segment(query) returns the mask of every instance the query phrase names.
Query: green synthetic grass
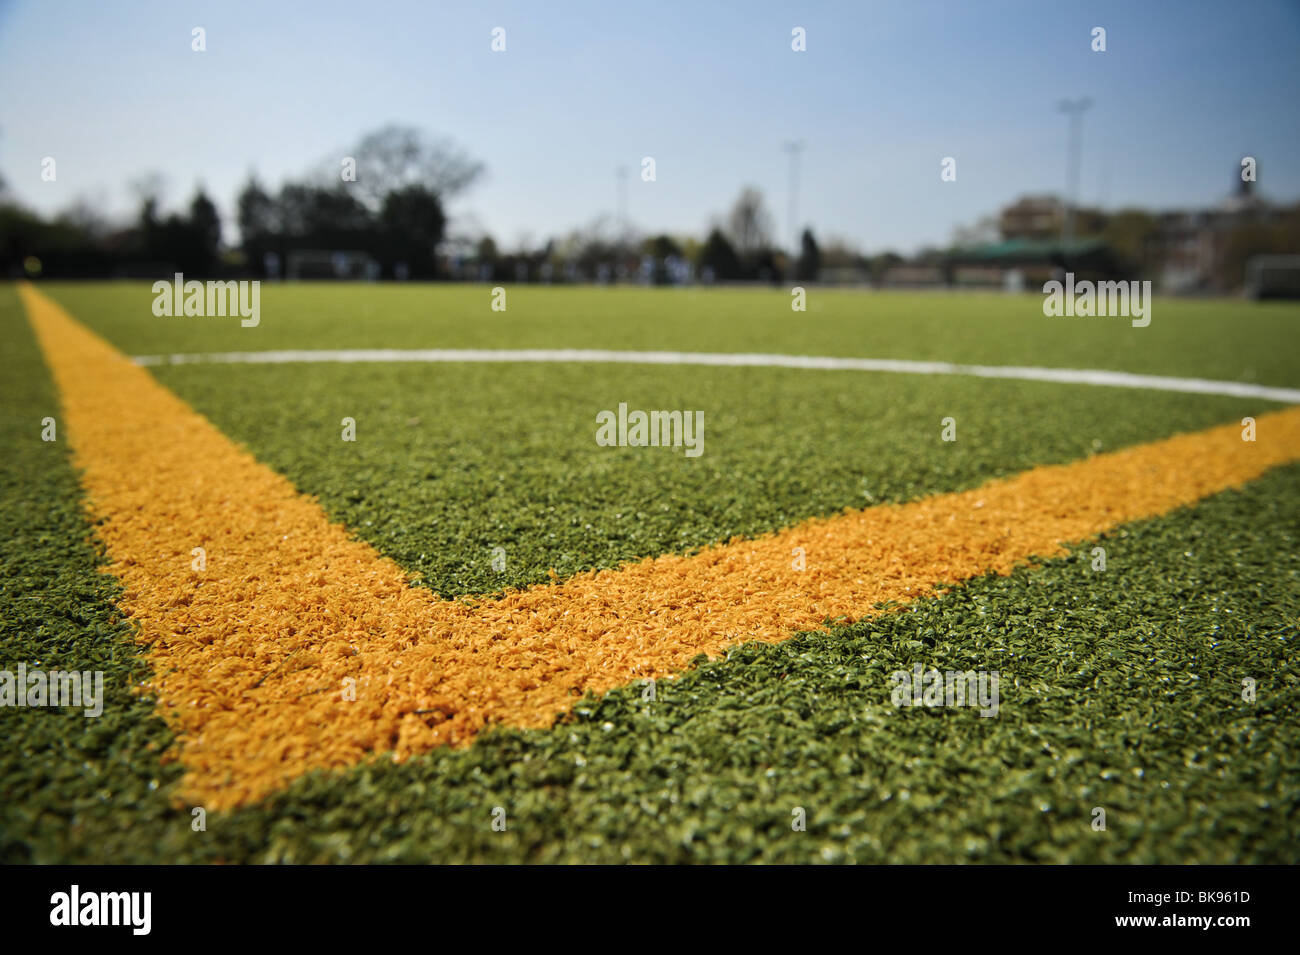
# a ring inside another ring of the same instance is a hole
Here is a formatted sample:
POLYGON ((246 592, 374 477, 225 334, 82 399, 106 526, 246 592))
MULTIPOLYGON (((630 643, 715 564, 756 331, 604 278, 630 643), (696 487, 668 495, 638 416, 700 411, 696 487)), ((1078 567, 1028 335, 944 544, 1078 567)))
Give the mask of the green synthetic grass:
MULTIPOLYGON (((0 288, 5 347, 0 387, 6 454, 0 473, 0 664, 106 670, 106 713, 95 721, 73 712, 0 708, 0 860, 37 862, 652 861, 1297 862, 1300 828, 1300 667, 1294 657, 1300 602, 1300 465, 1279 470, 1245 488, 1108 536, 1108 570, 1091 573, 1088 551, 1004 578, 984 578, 893 615, 776 645, 749 644, 657 687, 653 704, 634 686, 580 704, 572 718, 545 732, 491 731, 469 748, 307 777, 261 806, 208 817, 207 832, 192 832, 190 811, 169 806, 179 768, 158 762, 168 731, 128 686, 144 674, 83 518, 64 443, 42 444, 39 420, 58 405, 10 288, 0 288), (1000 672, 1000 715, 988 720, 967 709, 894 709, 889 673, 915 665, 1000 672), (807 832, 790 831, 793 808, 807 810, 807 832), (1258 680, 1256 703, 1242 701, 1242 678, 1258 680), (507 810, 507 832, 491 830, 495 806, 507 810), (1093 808, 1106 809, 1108 830, 1092 831, 1093 808)), ((494 589, 482 550, 509 530, 533 546, 507 543, 508 578, 697 544, 864 500, 906 498, 1057 460, 1239 416, 1242 402, 1105 389, 832 373, 642 370, 445 366, 302 368, 169 368, 159 377, 356 530, 451 592, 494 589), (640 407, 704 407, 706 454, 693 462, 667 451, 594 449, 594 412, 621 399, 640 407), (357 444, 338 441, 339 403, 359 403, 357 444), (958 443, 938 442, 938 418, 958 417, 958 443)), ((57 294, 82 319, 131 352, 171 349, 128 346, 118 286, 100 315, 81 286, 57 294)), ((1194 359, 1170 362, 1169 374, 1206 374, 1256 353, 1237 330, 1194 359)), ((501 345, 629 347, 648 331, 632 320, 613 342, 506 340, 501 345)), ((1294 359, 1273 331, 1270 383, 1295 384, 1294 359)), ((728 345, 665 341, 654 347, 762 350, 741 324, 728 345)), ((310 287, 287 292, 340 311, 352 291, 310 287)), ((346 345, 456 347, 447 341, 370 337, 346 345)), ((342 347, 326 332, 273 347, 342 347)), ((1238 330, 1273 314, 1235 305, 1238 330)), ((935 357, 987 361, 966 352, 935 357)))
POLYGON ((41 284, 42 288, 128 354, 297 348, 595 348, 737 352, 743 351, 1109 369, 1143 373, 1208 377, 1294 387, 1300 366, 1295 348, 1278 347, 1295 341, 1300 305, 1229 300, 1190 301, 1155 297, 1151 326, 1137 329, 1124 318, 1053 319, 1042 315, 1042 295, 967 294, 809 290, 808 312, 791 312, 789 290, 612 288, 507 285, 507 311, 491 312, 489 286, 337 284, 262 284, 260 326, 242 329, 237 319, 156 318, 149 282, 41 284))
POLYGON ((988 577, 897 614, 776 645, 749 644, 672 682, 660 682, 652 704, 636 686, 579 707, 573 720, 546 732, 493 731, 468 751, 435 753, 403 765, 356 769, 340 779, 315 773, 266 808, 234 814, 203 852, 262 861, 1059 862, 1296 862, 1300 851, 1300 666, 1294 656, 1300 600, 1300 467, 1291 467, 1190 510, 1132 526, 1106 538, 1107 571, 1091 573, 1088 550, 1006 578, 988 577), (889 674, 919 663, 937 668, 999 670, 1002 709, 988 720, 967 709, 894 709, 889 674), (491 809, 505 808, 510 829, 492 832, 491 809), (794 807, 807 810, 807 832, 790 830, 794 807), (1257 679, 1257 702, 1242 700, 1244 677, 1257 679), (1106 831, 1091 828, 1097 806, 1106 810, 1106 831))
POLYGON ((1269 403, 1127 390, 1010 381, 761 369, 532 365, 399 365, 182 366, 154 369, 159 379, 303 491, 317 495, 327 512, 445 596, 499 591, 577 572, 775 530, 814 516, 972 486, 1040 464, 1069 462, 1095 453, 1261 413, 1269 403), (704 411, 704 453, 696 459, 668 448, 606 448, 595 444, 596 413, 622 402, 635 409, 696 409, 704 411), (950 415, 957 421, 957 441, 943 442, 941 421, 950 415), (341 440, 343 417, 356 419, 356 442, 341 440), (505 551, 505 571, 493 570, 493 547, 505 551))
POLYGON ((96 570, 103 562, 102 550, 91 543, 91 530, 82 511, 76 477, 68 462, 66 434, 53 444, 41 441, 41 419, 60 416, 58 402, 13 289, 0 286, 0 323, 4 344, 0 359, 0 545, 0 669, 14 672, 20 662, 32 670, 104 670, 104 710, 98 718, 86 718, 81 709, 0 708, 0 862, 58 862, 94 854, 102 861, 113 861, 119 845, 151 842, 173 814, 162 790, 179 776, 178 767, 159 767, 158 756, 170 743, 171 735, 149 702, 131 693, 130 686, 148 676, 148 669, 114 603, 119 590, 116 580, 96 570))
MULTIPOLYGON (((1261 413, 1271 402, 1029 382, 778 369, 607 365, 305 364, 268 366, 194 365, 154 368, 155 375, 233 438, 322 502, 327 512, 445 595, 491 593, 666 552, 685 552, 738 535, 752 536, 837 511, 975 486, 989 479, 1261 413), (597 447, 595 415, 622 402, 632 409, 704 411, 704 454, 689 460, 680 450, 597 447), (957 421, 958 441, 940 441, 941 421, 950 415, 957 421), (356 443, 340 440, 344 417, 356 420, 356 443), (505 551, 505 571, 493 568, 494 547, 505 551)), ((1039 298, 813 291, 809 313, 792 313, 783 291, 511 287, 507 312, 490 312, 487 286, 263 285, 261 325, 244 330, 235 319, 155 318, 145 282, 49 287, 75 315, 129 354, 306 347, 553 347, 794 352, 1110 368, 1291 383, 1300 378, 1300 356, 1272 346, 1300 308, 1232 303, 1158 303, 1163 321, 1141 330, 1109 318, 1074 322, 1045 318, 1039 298)))

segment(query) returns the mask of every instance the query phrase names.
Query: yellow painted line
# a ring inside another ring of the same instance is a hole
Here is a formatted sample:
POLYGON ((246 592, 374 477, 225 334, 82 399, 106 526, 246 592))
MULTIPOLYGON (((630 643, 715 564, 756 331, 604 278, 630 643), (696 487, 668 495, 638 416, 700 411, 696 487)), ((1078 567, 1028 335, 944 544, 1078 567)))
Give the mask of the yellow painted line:
POLYGON ((405 571, 328 519, 316 503, 237 446, 152 377, 28 284, 19 291, 62 397, 64 421, 98 532, 124 589, 122 607, 139 625, 155 675, 150 684, 160 712, 177 734, 185 798, 213 809, 243 805, 273 793, 307 770, 344 768, 376 754, 402 759, 443 744, 466 745, 489 722, 535 728, 547 726, 581 694, 680 672, 697 653, 714 655, 744 640, 776 641, 834 618, 862 619, 879 602, 908 600, 929 593, 936 582, 958 582, 989 571, 1007 573, 1026 559, 1061 554, 1063 542, 1083 540, 1122 523, 1168 512, 1300 458, 1300 408, 1258 416, 1258 442, 1243 442, 1236 423, 993 482, 974 490, 814 520, 757 540, 732 542, 689 557, 666 556, 472 604, 442 601, 425 588, 409 586, 405 571), (191 570, 195 546, 207 550, 206 572, 191 570), (807 570, 795 570, 794 548, 805 548, 807 570), (355 680, 355 702, 344 699, 347 680, 355 680))

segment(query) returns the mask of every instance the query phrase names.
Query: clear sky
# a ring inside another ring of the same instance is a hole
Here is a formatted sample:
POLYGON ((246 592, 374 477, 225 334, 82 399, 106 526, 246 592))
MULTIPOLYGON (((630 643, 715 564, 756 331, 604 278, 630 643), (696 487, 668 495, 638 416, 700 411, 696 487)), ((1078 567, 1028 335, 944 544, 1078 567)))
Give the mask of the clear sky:
POLYGON ((1278 200, 1300 198, 1300 4, 1294 0, 1063 2, 652 2, 244 2, 48 2, 0 0, 0 172, 19 201, 50 213, 81 197, 112 214, 127 215, 134 202, 126 183, 151 170, 166 175, 168 205, 181 205, 202 182, 226 214, 250 169, 271 186, 338 156, 365 131, 396 121, 449 136, 489 168, 486 177, 450 205, 453 216, 472 216, 505 247, 566 232, 616 208, 615 167, 627 165, 629 219, 641 230, 700 234, 747 183, 763 190, 781 235, 788 235, 786 140, 804 140, 800 217, 822 237, 841 235, 869 251, 946 243, 954 230, 1024 193, 1061 192, 1065 180, 1066 119, 1054 110, 1061 97, 1091 96, 1095 106, 1085 116, 1081 200, 1090 203, 1170 208, 1210 205, 1228 194, 1243 154, 1258 157, 1261 192, 1278 200), (939 181, 944 156, 957 158, 957 182, 939 181), (41 182, 40 161, 56 157, 58 182, 41 182), (657 182, 640 181, 641 157, 655 157, 657 182), (1094 26, 1107 29, 1107 53, 1089 49, 1094 26), (191 28, 205 28, 207 52, 191 51, 191 28), (507 51, 491 52, 491 30, 505 27, 507 51), (807 52, 791 51, 791 29, 807 31, 807 52))

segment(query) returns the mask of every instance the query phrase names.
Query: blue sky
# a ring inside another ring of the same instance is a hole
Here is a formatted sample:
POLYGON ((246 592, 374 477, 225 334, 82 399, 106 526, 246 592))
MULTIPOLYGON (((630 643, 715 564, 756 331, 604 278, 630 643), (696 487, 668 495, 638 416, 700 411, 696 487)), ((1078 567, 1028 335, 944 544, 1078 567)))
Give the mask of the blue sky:
POLYGON ((180 205, 201 182, 226 213, 250 169, 271 185, 339 156, 365 131, 395 121, 449 136, 488 167, 487 177, 450 205, 453 216, 471 216, 506 246, 563 233, 615 210, 615 166, 629 166, 629 219, 641 230, 700 234, 747 183, 763 190, 781 235, 788 235, 785 140, 805 141, 799 217, 822 237, 841 236, 869 251, 945 243, 958 224, 969 223, 1024 193, 1061 192, 1065 179, 1066 121, 1054 108, 1061 97, 1091 96, 1095 105, 1085 118, 1081 199, 1091 203, 1171 208, 1211 205, 1227 194, 1243 154, 1259 158, 1262 192, 1279 200, 1300 196, 1300 2, 1089 2, 622 3, 246 2, 0 2, 0 172, 21 202, 51 212, 81 198, 123 217, 134 203, 126 183, 153 169, 166 175, 168 205, 180 205), (643 155, 656 158, 657 182, 643 183, 637 175, 643 155), (58 160, 58 182, 39 180, 43 156, 58 160), (957 182, 940 182, 940 160, 957 158, 957 182), (1106 27, 1108 52, 1091 52, 1090 31, 1106 27), (794 26, 807 29, 807 53, 789 49, 794 26), (490 51, 491 29, 506 28, 507 52, 490 51), (189 49, 194 26, 206 29, 207 52, 189 49))

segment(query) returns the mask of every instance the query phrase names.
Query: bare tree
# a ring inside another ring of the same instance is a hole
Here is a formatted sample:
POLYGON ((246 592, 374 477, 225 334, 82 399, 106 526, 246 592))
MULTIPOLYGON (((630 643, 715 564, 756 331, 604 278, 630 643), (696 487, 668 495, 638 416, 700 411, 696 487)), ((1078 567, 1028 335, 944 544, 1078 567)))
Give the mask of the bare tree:
POLYGON ((764 207, 762 193, 754 187, 745 187, 731 209, 727 221, 727 231, 738 254, 743 258, 752 258, 771 246, 772 218, 764 207))
MULTIPOLYGON (((378 208, 387 194, 413 186, 421 186, 444 200, 464 190, 483 174, 485 165, 470 157, 447 138, 431 138, 416 128, 392 124, 364 135, 350 153, 357 163, 356 187, 360 198, 373 208, 378 208)), ((335 160, 330 163, 330 175, 335 182, 339 182, 339 163, 335 160)))

